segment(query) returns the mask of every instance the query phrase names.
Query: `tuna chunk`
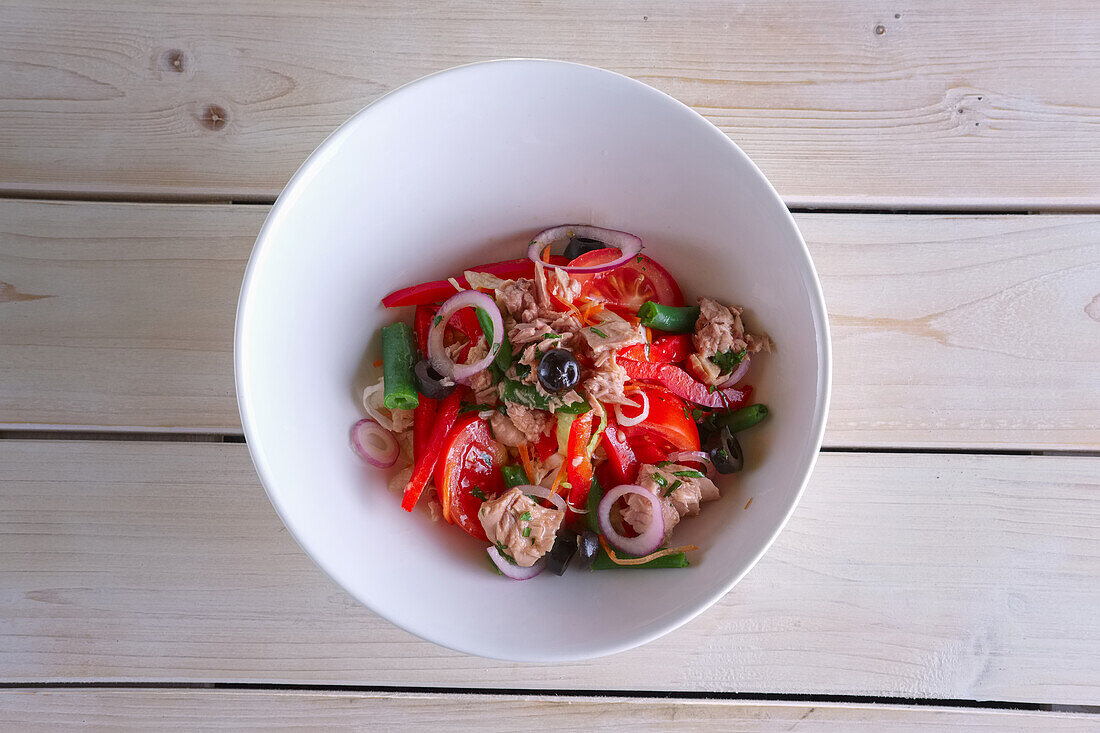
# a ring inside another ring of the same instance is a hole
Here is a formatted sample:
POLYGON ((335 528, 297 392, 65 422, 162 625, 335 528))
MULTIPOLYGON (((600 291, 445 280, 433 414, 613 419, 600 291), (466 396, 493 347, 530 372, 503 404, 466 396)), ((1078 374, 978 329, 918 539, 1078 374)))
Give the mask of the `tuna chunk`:
POLYGON ((535 297, 535 282, 529 278, 521 278, 513 281, 505 281, 498 292, 499 296, 499 306, 518 323, 529 322, 537 318, 538 308, 535 297))
POLYGON ((550 413, 540 410, 532 409, 517 403, 506 403, 507 416, 495 411, 490 420, 494 435, 498 441, 508 446, 517 447, 522 444, 532 442, 537 442, 543 434, 547 432, 550 422, 550 413))
POLYGON ((517 488, 513 488, 497 498, 484 502, 478 515, 489 541, 510 555, 520 567, 530 567, 552 548, 564 516, 564 511, 540 507, 517 488))
POLYGON ((716 354, 746 350, 750 353, 770 350, 770 340, 765 336, 758 336, 746 332, 741 319, 742 308, 735 306, 725 306, 710 298, 699 298, 700 314, 697 320, 693 343, 699 356, 709 359, 716 354))
MULTIPOLYGON (((689 472, 700 473, 688 465, 671 464, 659 467, 651 464, 643 464, 639 470, 637 484, 660 498, 665 522, 665 533, 664 542, 668 542, 675 526, 683 517, 699 515, 701 502, 719 499, 719 491, 715 484, 705 476, 675 475, 679 473, 689 472), (666 497, 665 493, 678 482, 679 486, 666 497)), ((629 494, 625 499, 626 504, 621 517, 639 532, 648 527, 651 521, 651 504, 642 497, 629 494)))
POLYGON ((641 326, 631 324, 613 312, 606 310, 602 314, 603 320, 597 325, 581 329, 581 333, 591 352, 592 358, 596 367, 600 367, 610 359, 614 351, 622 347, 645 342, 645 336, 641 326))
POLYGON ((593 369, 582 386, 590 400, 595 399, 605 403, 632 404, 632 400, 624 394, 625 385, 629 378, 626 372, 615 360, 614 352, 601 365, 593 369))

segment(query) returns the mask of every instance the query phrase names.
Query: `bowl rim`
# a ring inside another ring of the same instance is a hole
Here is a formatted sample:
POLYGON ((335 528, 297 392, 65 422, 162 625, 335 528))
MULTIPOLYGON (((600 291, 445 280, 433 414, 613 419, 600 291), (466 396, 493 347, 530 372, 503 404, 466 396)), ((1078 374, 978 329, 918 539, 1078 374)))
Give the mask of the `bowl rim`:
POLYGON ((573 662, 615 654, 647 644, 685 625, 718 602, 751 571, 770 548, 793 514, 805 491, 821 450, 831 398, 832 376, 832 347, 827 311, 819 276, 805 241, 790 211, 770 181, 751 158, 727 135, 695 110, 671 95, 626 75, 591 65, 553 59, 513 57, 472 62, 440 70, 410 81, 388 92, 355 112, 330 133, 307 157, 284 186, 268 214, 256 238, 246 266, 238 299, 234 328, 234 383, 246 446, 265 493, 290 535, 302 550, 328 578, 374 614, 424 640, 461 653, 512 662, 539 663, 573 662), (710 133, 719 136, 735 155, 747 163, 765 185, 768 197, 780 206, 799 245, 797 253, 805 268, 820 368, 817 377, 817 394, 811 429, 814 449, 803 461, 800 483, 786 512, 758 551, 740 571, 704 595, 696 608, 663 622, 647 626, 645 631, 625 640, 594 645, 583 653, 516 655, 489 653, 474 646, 442 639, 430 629, 410 627, 400 620, 383 613, 338 581, 310 550, 305 539, 299 535, 272 489, 273 481, 261 447, 257 442, 251 407, 246 397, 246 382, 243 366, 243 338, 245 306, 269 233, 277 226, 301 182, 313 175, 313 170, 327 159, 336 145, 353 129, 355 123, 377 106, 389 102, 406 90, 430 79, 469 71, 474 68, 499 65, 565 66, 617 77, 620 82, 640 88, 644 93, 659 95, 704 122, 710 133))

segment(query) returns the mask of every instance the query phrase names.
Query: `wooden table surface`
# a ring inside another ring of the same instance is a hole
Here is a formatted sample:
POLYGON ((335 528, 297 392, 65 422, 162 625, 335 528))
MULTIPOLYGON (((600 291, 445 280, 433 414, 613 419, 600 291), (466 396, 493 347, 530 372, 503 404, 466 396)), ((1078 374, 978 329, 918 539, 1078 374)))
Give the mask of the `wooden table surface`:
POLYGON ((946 2, 678 0, 534 3, 273 0, 165 1, 0 0, 0 683, 0 726, 19 731, 82 724, 110 728, 618 729, 821 730, 1100 730, 1100 4, 1092 0, 946 2), (713 121, 753 157, 792 208, 822 276, 835 346, 834 396, 823 453, 802 504, 761 564, 716 606, 674 633, 639 649, 602 659, 561 665, 511 664, 464 656, 417 639, 366 611, 318 570, 283 529, 258 482, 241 436, 232 380, 232 328, 242 270, 269 205, 299 163, 343 119, 387 91, 431 71, 481 59, 516 56, 564 58, 617 70, 674 95, 713 121))

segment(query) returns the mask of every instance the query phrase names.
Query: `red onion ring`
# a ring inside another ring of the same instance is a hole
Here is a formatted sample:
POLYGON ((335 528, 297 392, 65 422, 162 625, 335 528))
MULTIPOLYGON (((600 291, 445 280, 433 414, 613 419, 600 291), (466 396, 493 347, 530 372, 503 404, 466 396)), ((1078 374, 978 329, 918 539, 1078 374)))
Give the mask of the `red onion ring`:
POLYGON ((351 433, 353 446, 358 456, 371 465, 380 468, 389 468, 395 463, 400 453, 400 447, 393 434, 371 419, 362 419, 353 426, 351 433))
POLYGON ((576 236, 593 239, 620 250, 620 257, 608 263, 590 266, 555 266, 569 273, 596 273, 611 270, 625 263, 638 254, 642 247, 642 240, 635 235, 620 231, 585 225, 563 225, 544 230, 539 233, 529 245, 528 258, 535 262, 541 262, 542 254, 548 247, 565 242, 576 236))
POLYGON ((738 366, 725 381, 717 385, 715 389, 721 389, 735 385, 745 377, 749 369, 750 361, 750 357, 746 354, 738 366))
POLYGON ((444 302, 432 323, 428 338, 428 356, 433 368, 442 376, 461 383, 485 369, 493 362, 502 344, 504 329, 501 313, 494 300, 487 295, 475 290, 465 290, 454 295, 444 302), (446 353, 443 343, 444 333, 447 323, 453 314, 465 307, 481 308, 488 313, 493 329, 493 336, 488 352, 481 360, 468 364, 456 364, 446 353))
POLYGON ((669 455, 668 460, 680 464, 687 460, 696 462, 702 465, 707 478, 713 481, 717 476, 717 472, 712 463, 710 457, 706 452, 700 451, 680 451, 669 455))
POLYGON ((637 556, 645 556, 657 550, 663 541, 665 533, 665 525, 662 503, 656 495, 637 485, 623 484, 605 493, 598 507, 597 517, 601 531, 615 550, 637 556), (622 535, 613 528, 610 517, 611 510, 616 501, 627 494, 636 494, 645 498, 651 503, 651 523, 638 537, 629 538, 622 535))
POLYGON ((616 403, 613 408, 617 420, 619 425, 628 426, 632 426, 640 424, 648 418, 650 407, 648 397, 645 391, 639 391, 642 402, 641 412, 636 417, 625 417, 622 413, 620 404, 616 403))
POLYGON ((518 486, 522 494, 533 496, 551 501, 557 509, 564 512, 568 509, 579 514, 587 513, 587 509, 578 509, 567 503, 562 496, 542 486, 528 484, 518 486))
POLYGON ((487 554, 500 571, 506 576, 514 580, 526 580, 534 577, 540 574, 545 568, 546 562, 544 557, 538 559, 531 567, 523 567, 513 563, 503 557, 495 546, 491 546, 487 548, 487 554))

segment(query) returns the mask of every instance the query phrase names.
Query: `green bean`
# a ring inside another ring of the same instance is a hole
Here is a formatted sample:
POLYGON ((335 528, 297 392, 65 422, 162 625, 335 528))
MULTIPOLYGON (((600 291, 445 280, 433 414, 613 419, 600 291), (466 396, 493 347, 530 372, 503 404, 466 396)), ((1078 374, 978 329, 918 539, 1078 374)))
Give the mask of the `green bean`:
POLYGON ((415 361, 416 347, 413 332, 408 323, 398 322, 382 328, 382 341, 384 392, 383 403, 387 409, 412 409, 418 406, 419 400, 416 388, 413 369, 415 361))
POLYGON ((714 424, 714 428, 728 427, 731 432, 737 432, 751 427, 759 423, 766 418, 769 413, 767 406, 763 404, 753 404, 728 413, 721 413, 715 414, 710 417, 714 424))
MULTIPOLYGON (((515 402, 533 409, 550 410, 549 398, 541 393, 532 385, 505 379, 502 398, 509 402, 515 402)), ((559 413, 582 414, 592 408, 585 399, 577 402, 559 407, 554 411, 559 413)))
MULTIPOLYGON (((493 362, 494 366, 499 369, 501 374, 511 365, 513 358, 512 348, 506 331, 502 336, 502 340, 501 345, 493 362)), ((493 338, 493 327, 492 322, 487 312, 481 308, 476 308, 475 312, 484 334, 486 338, 487 344, 492 344, 493 338)), ((496 369, 493 374, 497 374, 496 369)))
POLYGON ((529 480, 523 467, 516 465, 502 465, 501 470, 506 488, 512 488, 516 486, 525 485, 529 484, 529 480))
POLYGON ((676 333, 686 333, 694 331, 696 322, 700 314, 700 308, 696 306, 679 307, 663 305, 648 300, 638 309, 638 317, 643 325, 660 331, 676 333))
POLYGON ((591 482, 586 504, 587 513, 585 516, 587 525, 590 530, 598 534, 600 531, 598 520, 598 506, 604 495, 604 490, 597 478, 593 476, 591 482))
POLYGON ((641 565, 620 565, 611 560, 606 551, 601 548, 591 567, 595 570, 618 569, 653 568, 682 568, 690 565, 684 552, 679 552, 657 558, 641 565))

